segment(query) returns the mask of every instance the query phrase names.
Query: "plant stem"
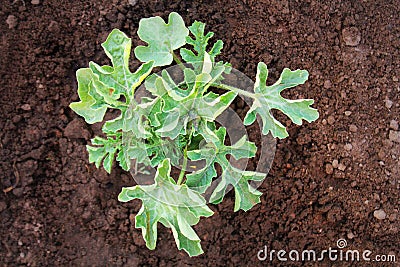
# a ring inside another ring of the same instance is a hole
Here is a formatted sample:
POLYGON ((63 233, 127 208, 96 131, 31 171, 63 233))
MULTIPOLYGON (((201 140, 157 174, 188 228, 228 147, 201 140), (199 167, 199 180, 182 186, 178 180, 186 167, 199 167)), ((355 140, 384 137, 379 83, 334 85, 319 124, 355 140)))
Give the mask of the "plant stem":
POLYGON ((187 151, 189 146, 190 145, 193 132, 193 127, 190 122, 189 125, 191 126, 189 127, 190 129, 188 136, 188 141, 184 149, 183 155, 184 157, 182 165, 182 168, 179 176, 177 181, 177 185, 178 185, 182 184, 183 180, 183 179, 185 175, 186 170, 188 161, 187 151))
POLYGON ((177 183, 177 185, 180 185, 182 182, 186 171, 188 159, 187 154, 187 149, 188 145, 187 144, 184 150, 184 157, 182 167, 177 183))
POLYGON ((212 87, 228 90, 229 90, 241 95, 255 99, 256 99, 256 94, 254 93, 249 92, 236 87, 224 84, 212 84, 212 87))
POLYGON ((170 51, 170 52, 172 55, 174 60, 182 70, 182 72, 185 68, 185 67, 180 59, 175 53, 174 51, 170 51))

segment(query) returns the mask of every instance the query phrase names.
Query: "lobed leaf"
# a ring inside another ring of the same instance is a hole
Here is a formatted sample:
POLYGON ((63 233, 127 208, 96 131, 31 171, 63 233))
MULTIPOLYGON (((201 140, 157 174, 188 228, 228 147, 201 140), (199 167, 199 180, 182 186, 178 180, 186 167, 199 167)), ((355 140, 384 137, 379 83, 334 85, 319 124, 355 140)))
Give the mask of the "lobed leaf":
POLYGON ((202 98, 197 100, 195 104, 195 108, 199 117, 205 119, 209 121, 213 121, 230 105, 237 95, 237 94, 231 91, 222 95, 218 95, 212 92, 208 93, 202 98))
POLYGON ((87 123, 91 124, 102 121, 108 106, 104 100, 102 96, 97 93, 95 88, 93 85, 93 80, 97 78, 95 78, 92 72, 89 68, 82 68, 77 71, 76 75, 78 83, 78 93, 80 100, 79 102, 74 102, 70 104, 70 108, 79 115, 83 117, 87 123))
POLYGON ((234 211, 241 209, 247 211, 256 204, 260 202, 260 198, 261 192, 258 191, 249 184, 249 181, 260 181, 265 178, 265 174, 251 171, 243 171, 232 166, 226 158, 226 154, 231 154, 237 159, 254 157, 257 148, 254 144, 248 141, 243 137, 238 142, 231 146, 225 146, 224 143, 226 132, 225 128, 222 127, 215 131, 208 128, 206 124, 202 124, 199 128, 199 133, 202 134, 205 140, 210 141, 203 148, 196 150, 188 151, 188 157, 195 161, 203 159, 206 161, 206 166, 202 169, 187 175, 187 179, 186 184, 191 188, 203 194, 211 184, 212 178, 216 177, 215 163, 218 163, 222 169, 221 179, 212 193, 209 201, 214 204, 218 204, 222 201, 228 186, 233 185, 235 192, 235 204, 234 211))
POLYGON ((213 32, 209 32, 204 36, 205 24, 201 22, 196 21, 188 28, 194 37, 194 39, 188 35, 186 38, 186 42, 193 46, 194 51, 196 51, 196 54, 190 50, 185 48, 181 48, 180 51, 181 56, 184 61, 192 64, 196 73, 200 73, 203 67, 204 61, 205 63, 204 57, 208 54, 210 57, 212 63, 214 63, 216 56, 220 54, 221 49, 223 48, 223 43, 221 39, 215 42, 211 50, 207 53, 207 48, 209 39, 213 37, 214 33, 213 32))
MULTIPOLYGON (((115 29, 110 34, 107 39, 102 45, 108 57, 111 59, 113 66, 100 66, 94 62, 90 62, 89 67, 80 69, 77 72, 79 102, 70 103, 70 108, 80 115, 85 118, 86 122, 92 124, 103 120, 107 108, 112 108, 119 109, 123 112, 126 108, 128 103, 133 100, 134 89, 139 86, 152 70, 154 62, 149 62, 142 65, 135 73, 131 73, 129 69, 129 58, 131 46, 131 40, 125 34, 120 31, 115 29), (120 100, 122 94, 125 98, 125 101, 120 100)), ((121 117, 106 123, 103 129, 106 132, 116 132, 116 130, 121 129, 121 117)))
POLYGON ((191 226, 197 224, 201 216, 208 217, 212 215, 213 211, 207 207, 205 199, 198 193, 192 190, 185 185, 177 185, 174 180, 170 177, 170 163, 169 159, 165 159, 159 164, 155 177, 155 183, 151 185, 139 185, 132 187, 123 188, 118 197, 119 201, 126 202, 134 199, 138 199, 142 200, 142 206, 135 218, 135 224, 136 228, 141 228, 143 237, 146 242, 146 246, 150 249, 154 249, 157 241, 157 224, 160 223, 172 230, 177 246, 179 250, 183 249, 191 256, 196 256, 203 253, 200 243, 200 239, 191 226))
MULTIPOLYGON (((113 137, 110 136, 106 139, 97 136, 91 140, 94 146, 87 145, 87 150, 89 154, 89 163, 95 163, 96 167, 99 168, 102 162, 105 170, 109 173, 111 172, 112 165, 116 154, 121 150, 122 150, 121 144, 121 135, 119 134, 113 137)), ((121 167, 127 167, 125 162, 122 162, 121 167)), ((121 160, 120 156, 117 157, 121 160)))
POLYGON ((144 64, 133 74, 129 69, 129 59, 131 47, 131 39, 127 37, 124 33, 117 29, 114 29, 110 34, 107 39, 102 45, 106 54, 111 60, 113 66, 100 66, 93 62, 89 63, 90 68, 98 77, 99 81, 106 85, 106 94, 109 94, 113 99, 118 100, 123 94, 128 101, 132 99, 134 94, 134 89, 138 87, 149 74, 152 70, 154 62, 150 61, 144 64))
POLYGON ((301 125, 303 119, 309 122, 315 121, 320 116, 316 109, 309 107, 313 104, 314 100, 308 99, 291 100, 283 98, 280 94, 284 89, 291 88, 304 83, 308 78, 308 72, 304 70, 300 70, 292 71, 286 68, 283 71, 278 81, 274 84, 270 86, 266 86, 266 82, 268 74, 267 66, 261 62, 258 64, 257 71, 256 82, 254 86, 255 96, 254 101, 244 120, 244 125, 250 125, 256 120, 256 114, 259 114, 263 122, 262 133, 266 135, 271 132, 274 137, 283 138, 288 136, 287 130, 279 121, 275 119, 271 113, 271 109, 276 109, 281 111, 291 119, 296 124, 301 125))
POLYGON ((154 153, 154 148, 162 144, 149 137, 146 139, 138 137, 138 133, 132 130, 128 131, 124 131, 122 137, 122 142, 124 150, 123 153, 124 161, 126 161, 128 166, 129 171, 131 160, 136 160, 137 163, 142 163, 146 166, 153 166, 151 163, 151 158, 154 153))
POLYGON ((135 55, 140 61, 145 62, 154 61, 154 66, 163 66, 171 64, 173 60, 173 51, 186 44, 186 37, 189 33, 181 16, 175 12, 171 12, 169 17, 167 25, 162 18, 158 16, 149 18, 141 19, 139 23, 138 35, 140 39, 147 43, 148 46, 137 46, 134 51, 135 55))
POLYGON ((249 184, 249 181, 263 181, 266 175, 267 174, 249 171, 243 171, 233 167, 222 160, 221 165, 222 169, 224 170, 221 176, 221 180, 217 186, 214 190, 211 196, 209 201, 214 204, 221 203, 226 193, 227 187, 231 184, 234 188, 235 194, 235 201, 234 210, 235 212, 241 209, 246 211, 252 208, 255 204, 260 203, 260 197, 262 193, 254 188, 249 184))

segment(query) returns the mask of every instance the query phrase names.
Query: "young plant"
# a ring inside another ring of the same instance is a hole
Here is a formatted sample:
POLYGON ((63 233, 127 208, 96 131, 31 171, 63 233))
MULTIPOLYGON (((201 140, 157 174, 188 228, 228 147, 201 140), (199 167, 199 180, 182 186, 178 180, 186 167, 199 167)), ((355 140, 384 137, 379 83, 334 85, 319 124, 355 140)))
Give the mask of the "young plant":
POLYGON ((215 60, 223 48, 223 43, 220 39, 211 46, 209 42, 214 33, 204 33, 205 24, 197 21, 187 28, 181 16, 172 12, 166 24, 160 16, 143 19, 139 22, 138 37, 148 45, 136 47, 134 51, 136 58, 143 63, 133 74, 128 67, 132 40, 115 28, 102 45, 106 54, 111 60, 112 66, 101 66, 93 62, 89 62, 89 67, 77 70, 79 102, 71 103, 70 107, 90 124, 104 121, 105 112, 109 109, 116 109, 121 112, 117 118, 106 121, 102 127, 105 137, 95 137, 87 147, 90 162, 98 167, 102 164, 105 170, 110 173, 115 159, 124 170, 128 171, 139 164, 158 168, 151 184, 123 188, 118 198, 122 202, 138 199, 142 200, 142 206, 135 219, 135 226, 141 230, 148 249, 155 249, 157 238, 157 224, 161 223, 172 230, 178 249, 184 249, 191 257, 203 253, 199 238, 192 227, 198 223, 201 216, 208 217, 214 213, 208 206, 204 194, 209 189, 213 190, 208 201, 214 205, 222 201, 228 186, 232 186, 235 192, 234 211, 251 209, 260 199, 261 193, 250 185, 249 181, 262 181, 267 174, 242 170, 231 165, 226 155, 238 159, 255 157, 257 146, 244 137, 232 145, 225 145, 226 130, 223 126, 217 127, 215 119, 240 95, 250 98, 254 101, 244 120, 245 125, 253 124, 258 113, 262 121, 262 134, 282 138, 289 136, 286 129, 271 113, 272 109, 280 110, 296 124, 301 125, 303 119, 311 123, 318 118, 318 111, 311 107, 313 99, 287 100, 279 94, 284 90, 304 83, 308 77, 308 71, 284 69, 278 81, 271 86, 266 85, 268 73, 267 66, 261 62, 257 66, 256 80, 253 93, 225 84, 223 76, 231 71, 230 64, 215 60), (151 74, 154 68, 168 66, 174 62, 178 64, 182 79, 177 82, 167 70, 151 74), (205 162, 205 167, 187 174, 188 160, 205 162), (152 96, 135 99, 135 90, 142 84, 152 96), (221 175, 215 188, 209 188, 217 176, 216 164, 220 165, 221 175), (177 177, 171 177, 171 166, 182 169, 177 177), (222 94, 213 93, 212 88, 226 91, 222 94))

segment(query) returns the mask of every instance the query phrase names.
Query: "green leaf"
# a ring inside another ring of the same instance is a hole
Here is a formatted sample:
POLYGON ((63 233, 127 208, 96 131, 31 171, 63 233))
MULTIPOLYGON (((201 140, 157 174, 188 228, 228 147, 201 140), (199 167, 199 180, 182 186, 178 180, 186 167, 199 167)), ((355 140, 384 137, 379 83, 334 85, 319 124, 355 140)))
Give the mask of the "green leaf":
POLYGON ((249 171, 243 171, 233 167, 225 162, 221 162, 221 166, 224 170, 221 176, 221 180, 217 186, 214 190, 211 196, 209 201, 214 204, 222 202, 228 186, 231 185, 234 187, 235 193, 235 201, 234 210, 235 212, 241 209, 246 211, 252 208, 255 204, 260 203, 260 197, 262 193, 254 188, 249 184, 249 181, 261 181, 265 179, 266 174, 262 173, 255 172, 249 171))
POLYGON ((194 88, 196 79, 196 74, 193 70, 189 68, 185 68, 184 71, 184 80, 187 87, 187 91, 190 92, 192 92, 194 88))
POLYGON ((170 159, 172 165, 177 167, 180 166, 180 163, 183 158, 183 150, 187 143, 185 136, 181 135, 174 139, 167 138, 161 139, 159 143, 160 145, 156 147, 155 151, 154 152, 154 156, 152 159, 152 166, 156 166, 166 158, 170 159))
POLYGON ((134 107, 136 108, 129 108, 126 112, 124 118, 123 127, 123 131, 126 132, 133 132, 135 137, 137 138, 141 138, 145 139, 151 136, 150 127, 148 124, 147 117, 147 113, 151 110, 147 110, 142 106, 138 105, 134 107))
POLYGON ((106 54, 111 60, 113 67, 107 66, 101 66, 91 61, 89 65, 93 73, 97 75, 100 81, 107 86, 105 93, 117 101, 122 94, 129 100, 133 99, 134 89, 138 87, 149 74, 152 70, 154 62, 150 61, 144 64, 133 74, 129 69, 129 59, 131 47, 131 39, 127 37, 124 33, 117 29, 114 29, 110 34, 107 39, 102 45, 106 54))
POLYGON ((218 95, 212 92, 208 93, 202 99, 197 99, 196 106, 197 113, 199 117, 204 118, 210 121, 215 120, 232 102, 235 98, 237 94, 231 91, 222 95, 218 95))
POLYGON ((123 170, 128 171, 129 171, 130 167, 130 163, 125 155, 124 150, 125 149, 122 149, 118 152, 116 160, 120 163, 119 164, 123 170))
POLYGON ((149 18, 141 19, 139 23, 138 35, 140 39, 147 43, 148 46, 137 46, 134 51, 136 56, 140 61, 145 62, 154 61, 156 66, 163 66, 171 64, 173 60, 173 51, 186 44, 186 37, 189 33, 182 18, 178 13, 173 12, 169 14, 168 24, 166 24, 162 18, 158 16, 149 18))
POLYGON ((237 160, 244 158, 249 158, 254 157, 257 150, 257 149, 256 145, 252 142, 247 141, 247 140, 246 136, 243 136, 243 137, 230 147, 230 154, 237 160))
POLYGON ((224 66, 217 66, 213 68, 207 67, 211 63, 209 55, 206 53, 205 59, 209 64, 203 65, 203 72, 197 75, 194 71, 188 68, 183 70, 184 78, 184 82, 186 90, 180 89, 179 85, 176 84, 167 71, 162 71, 161 77, 157 75, 151 75, 145 82, 146 89, 152 93, 155 97, 160 99, 162 103, 162 112, 158 112, 155 116, 159 123, 156 132, 163 137, 167 137, 174 139, 181 134, 183 135, 187 133, 188 123, 192 121, 195 123, 202 119, 212 121, 227 108, 237 95, 233 92, 228 92, 221 97, 211 92, 204 96, 202 96, 207 90, 210 85, 220 77, 224 70, 224 66))
MULTIPOLYGON (((102 45, 108 57, 111 59, 113 66, 100 66, 94 62, 90 62, 90 68, 85 68, 77 70, 78 91, 80 102, 75 102, 70 104, 71 109, 85 118, 86 122, 92 124, 103 120, 107 108, 112 108, 119 109, 123 112, 126 108, 126 103, 120 100, 122 94, 127 103, 132 102, 135 88, 139 86, 152 70, 154 62, 150 62, 143 64, 135 73, 131 73, 129 69, 129 58, 131 46, 131 39, 127 38, 125 34, 118 30, 113 30, 102 45)), ((107 132, 114 131, 113 129, 120 129, 120 118, 106 123, 103 129, 107 132)))
POLYGON ((150 157, 152 156, 153 152, 151 139, 143 139, 138 137, 136 132, 131 130, 123 132, 122 141, 123 153, 124 161, 127 162, 128 168, 130 170, 130 164, 131 160, 135 159, 138 163, 142 163, 146 166, 150 166, 151 162, 150 157))
POLYGON ((111 136, 106 139, 97 136, 91 140, 94 146, 87 145, 87 150, 89 154, 89 163, 95 163, 96 167, 99 168, 102 162, 105 170, 109 173, 111 172, 112 164, 114 160, 116 154, 121 148, 121 135, 119 134, 114 137, 111 136))
POLYGON ((261 181, 265 178, 265 174, 251 171, 243 171, 232 166, 225 156, 229 153, 237 159, 254 157, 257 148, 254 143, 247 141, 245 136, 231 146, 225 146, 224 143, 226 132, 225 128, 222 127, 215 131, 209 129, 207 125, 203 123, 199 128, 199 132, 208 142, 205 146, 197 150, 188 151, 187 154, 190 159, 195 161, 203 159, 206 161, 206 166, 202 169, 187 175, 187 179, 186 184, 191 188, 203 194, 211 184, 212 178, 216 177, 215 162, 221 166, 222 170, 221 180, 211 195, 210 202, 216 204, 222 201, 228 186, 233 185, 235 192, 235 204, 234 211, 241 209, 247 211, 256 204, 260 202, 260 198, 261 192, 258 191, 249 184, 249 181, 261 181))
POLYGON ((286 68, 283 71, 278 81, 274 84, 270 86, 266 86, 266 82, 268 74, 267 66, 261 62, 258 64, 256 82, 254 86, 255 96, 254 101, 244 120, 244 125, 250 125, 256 120, 256 114, 259 114, 263 122, 262 133, 266 135, 271 132, 274 137, 283 138, 288 136, 286 129, 279 121, 274 118, 271 112, 271 109, 276 109, 281 111, 291 119, 296 125, 301 125, 303 119, 309 122, 315 121, 320 116, 316 109, 310 107, 315 101, 311 99, 307 99, 291 100, 283 98, 280 94, 284 89, 291 88, 304 83, 308 78, 308 72, 304 70, 300 70, 292 71, 286 68))
POLYGON ((188 28, 194 37, 194 39, 188 35, 186 38, 186 42, 191 45, 196 52, 196 54, 190 50, 185 48, 180 48, 180 53, 183 60, 187 63, 191 63, 195 69, 196 73, 200 73, 203 67, 204 57, 208 54, 212 63, 214 63, 216 56, 220 54, 220 52, 223 47, 223 43, 220 39, 215 43, 209 52, 206 51, 208 45, 209 39, 213 37, 214 33, 213 32, 209 32, 204 36, 205 24, 201 22, 196 21, 188 28))
POLYGON ((212 215, 213 211, 207 207, 205 199, 198 193, 192 190, 185 185, 177 185, 175 181, 170 177, 170 164, 169 159, 165 159, 158 167, 155 179, 155 183, 151 185, 139 185, 132 187, 123 188, 118 197, 119 201, 126 202, 135 199, 142 199, 142 206, 135 218, 135 226, 142 229, 142 234, 148 248, 153 250, 156 246, 157 238, 157 224, 160 223, 172 230, 177 246, 179 250, 183 249, 191 256, 196 256, 203 253, 200 243, 200 239, 191 226, 197 224, 201 216, 208 217, 212 215))
POLYGON ((134 159, 139 163, 143 163, 147 166, 151 165, 150 157, 155 151, 149 147, 154 144, 146 144, 144 139, 139 138, 131 131, 127 131, 123 132, 119 132, 115 133, 109 132, 106 139, 97 136, 91 140, 92 145, 86 145, 89 156, 89 163, 94 163, 98 169, 102 163, 105 170, 110 174, 115 157, 121 167, 127 171, 130 169, 131 160, 134 159))
POLYGON ((204 168, 186 175, 186 185, 192 189, 200 193, 204 193, 212 183, 212 179, 217 176, 217 173, 214 165, 216 157, 214 147, 207 147, 200 150, 196 150, 188 151, 187 154, 190 159, 194 161, 200 160, 202 159, 206 159, 206 165, 204 168))
POLYGON ((167 137, 174 139, 181 134, 187 134, 188 122, 196 123, 201 120, 214 121, 232 102, 236 96, 236 92, 228 92, 222 95, 218 95, 212 92, 207 93, 205 96, 202 96, 208 86, 222 73, 222 69, 217 73, 212 73, 217 76, 214 77, 207 73, 202 73, 196 76, 191 69, 186 69, 184 72, 187 89, 185 94, 180 92, 177 85, 165 74, 161 77, 150 77, 151 81, 145 83, 148 90, 161 99, 163 103, 163 112, 158 113, 158 120, 161 126, 155 131, 163 137, 167 137))
POLYGON ((162 112, 162 104, 163 104, 160 98, 158 98, 152 99, 148 98, 147 102, 143 102, 144 98, 142 98, 142 102, 137 106, 142 110, 142 114, 148 119, 149 123, 152 127, 157 127, 161 125, 160 121, 158 119, 158 114, 162 112))
POLYGON ((79 115, 83 117, 87 123, 91 124, 102 121, 108 106, 105 102, 102 96, 97 93, 93 85, 92 79, 95 79, 92 71, 88 68, 82 68, 77 71, 76 75, 78 83, 78 93, 80 100, 79 102, 74 102, 70 104, 70 108, 79 115))
POLYGON ((102 131, 105 133, 115 133, 123 128, 123 124, 125 116, 125 111, 126 113, 125 109, 120 115, 121 116, 115 117, 117 118, 105 122, 102 128, 102 131))
POLYGON ((161 118, 160 116, 160 118, 162 121, 161 125, 162 125, 158 130, 157 128, 156 132, 161 134, 162 137, 168 137, 172 139, 174 139, 180 134, 185 134, 186 126, 189 119, 188 115, 188 111, 180 105, 180 106, 172 110, 167 113, 163 113, 161 118))
POLYGON ((152 93, 155 97, 159 98, 162 103, 163 108, 162 106, 163 111, 168 111, 176 107, 178 101, 173 98, 179 97, 177 98, 180 99, 182 98, 177 94, 170 91, 173 89, 167 85, 163 78, 155 74, 152 74, 145 82, 145 86, 148 91, 152 93))

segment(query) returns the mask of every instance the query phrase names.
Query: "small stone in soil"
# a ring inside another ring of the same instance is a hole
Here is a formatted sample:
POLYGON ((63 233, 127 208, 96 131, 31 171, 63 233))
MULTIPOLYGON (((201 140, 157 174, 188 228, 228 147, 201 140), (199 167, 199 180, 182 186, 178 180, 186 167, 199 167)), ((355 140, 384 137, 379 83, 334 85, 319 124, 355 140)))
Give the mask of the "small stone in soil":
POLYGON ((340 171, 344 171, 346 168, 346 167, 343 163, 339 163, 338 168, 340 171))
POLYGON ((351 232, 349 232, 347 235, 348 239, 352 239, 356 236, 351 232))
POLYGON ((30 111, 31 110, 31 106, 28 104, 23 104, 22 106, 21 104, 21 109, 25 111, 30 111))
POLYGON ((18 19, 13 15, 9 15, 6 20, 7 25, 8 23, 9 29, 15 28, 16 27, 18 23, 18 19))
POLYGON ((60 28, 58 22, 55 21, 51 21, 48 27, 48 30, 51 32, 55 32, 55 33, 60 31, 60 28))
POLYGON ((330 89, 332 86, 332 82, 330 80, 326 80, 324 83, 324 88, 326 89, 330 89))
POLYGON ((391 120, 390 123, 390 129, 392 129, 396 131, 399 129, 399 123, 395 120, 391 120))
POLYGON ((344 28, 342 31, 342 36, 343 40, 347 46, 358 46, 361 40, 361 35, 359 30, 355 27, 347 27, 349 28, 344 28))
POLYGON ((399 131, 395 131, 391 130, 389 132, 389 140, 397 143, 400 143, 400 133, 399 131))
POLYGON ((328 174, 332 174, 334 170, 332 164, 328 163, 327 165, 326 163, 326 173, 328 174))
POLYGON ((345 145, 344 148, 344 149, 348 151, 352 150, 353 147, 352 144, 349 143, 345 145))
POLYGON ((332 161, 332 164, 333 168, 337 168, 338 166, 338 159, 337 161, 336 159, 332 161))
POLYGON ((276 24, 277 21, 276 21, 275 17, 271 15, 270 17, 269 15, 269 22, 270 20, 271 24, 275 25, 273 24, 276 24))
POLYGON ((357 126, 353 125, 350 125, 349 128, 350 131, 353 132, 357 132, 358 129, 357 126))
POLYGON ((128 0, 128 1, 131 6, 135 6, 137 4, 138 0, 128 0))
POLYGON ((351 111, 345 111, 345 116, 349 116, 353 113, 351 111))
POLYGON ((379 220, 384 220, 386 218, 386 214, 384 210, 380 209, 379 210, 375 210, 373 215, 374 215, 375 218, 379 220))
POLYGON ((385 159, 386 155, 386 151, 384 149, 380 149, 382 150, 379 150, 378 154, 378 158, 382 160, 383 159, 385 159))
POLYGON ((40 4, 40 0, 32 0, 31 3, 31 4, 36 5, 40 4))
POLYGON ((388 99, 385 99, 385 106, 389 109, 392 107, 393 103, 394 102, 388 99))
POLYGON ((327 120, 328 124, 333 125, 335 121, 335 118, 332 116, 328 116, 327 120))

